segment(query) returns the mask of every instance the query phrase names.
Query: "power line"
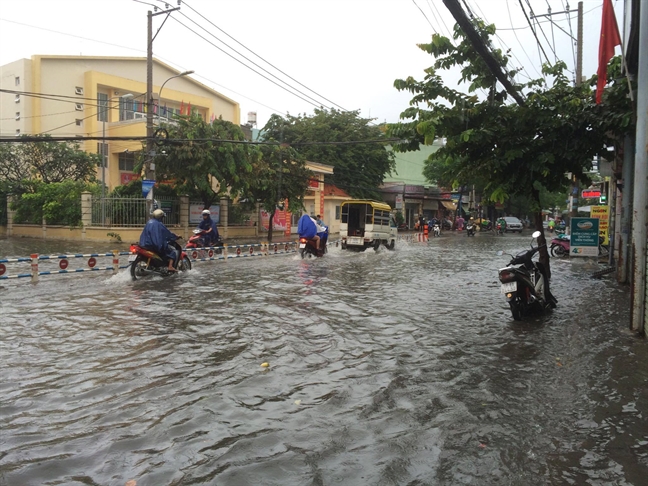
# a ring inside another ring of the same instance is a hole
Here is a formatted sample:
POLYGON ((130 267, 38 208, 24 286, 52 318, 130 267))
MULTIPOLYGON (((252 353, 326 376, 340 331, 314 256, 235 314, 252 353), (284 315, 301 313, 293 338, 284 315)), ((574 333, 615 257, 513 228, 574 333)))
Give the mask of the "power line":
POLYGON ((322 107, 322 105, 318 105, 307 99, 291 91, 287 88, 279 84, 253 68, 249 66, 209 40, 188 26, 183 23, 175 17, 173 16, 170 17, 188 30, 208 43, 228 56, 234 60, 257 74, 267 80, 274 84, 280 88, 310 104, 318 108, 322 107))
POLYGON ((337 107, 344 111, 348 111, 348 110, 328 99, 302 83, 297 80, 280 69, 247 47, 215 24, 197 11, 185 2, 182 3, 184 5, 228 37, 267 64, 277 71, 308 90, 316 95, 320 98, 337 107))
POLYGON ((546 60, 549 65, 551 63, 550 62, 546 53, 544 50, 532 24, 522 3, 522 0, 518 0, 519 4, 532 31, 537 43, 539 50, 541 50, 544 55, 546 60))
MULTIPOLYGON (((522 50, 529 60, 534 69, 538 74, 538 75, 542 77, 542 76, 541 72, 537 70, 533 61, 528 54, 523 45, 519 39, 515 30, 517 29, 513 29, 513 32, 516 39, 522 50)), ((510 9, 507 0, 506 4, 510 22, 512 27, 512 19, 510 9)))
POLYGON ((413 0, 412 1, 417 8, 421 13, 430 26, 433 31, 436 32, 436 30, 430 21, 427 16, 421 8, 416 2, 417 1, 413 0))
POLYGON ((444 31, 444 34, 447 33, 448 38, 452 38, 452 34, 451 29, 448 28, 441 14, 438 9, 431 0, 427 0, 427 4, 434 18, 438 25, 442 27, 444 31))
POLYGON ((538 27, 539 28, 549 47, 552 51, 553 52, 555 61, 557 62, 558 60, 557 53, 556 55, 555 49, 553 49, 542 27, 535 16, 531 7, 530 2, 529 0, 526 0, 531 15, 537 23, 538 27))
MULTIPOLYGON (((285 85, 289 88, 311 100, 316 104, 323 105, 320 101, 307 94, 291 85, 255 62, 227 44, 205 28, 187 16, 182 12, 180 12, 181 15, 204 31, 215 39, 220 42, 247 61, 251 63, 258 68, 285 85)), ((247 67, 247 65, 222 49, 218 49, 227 54, 231 57, 247 67)), ((260 74, 257 70, 252 69, 255 73, 260 74)))

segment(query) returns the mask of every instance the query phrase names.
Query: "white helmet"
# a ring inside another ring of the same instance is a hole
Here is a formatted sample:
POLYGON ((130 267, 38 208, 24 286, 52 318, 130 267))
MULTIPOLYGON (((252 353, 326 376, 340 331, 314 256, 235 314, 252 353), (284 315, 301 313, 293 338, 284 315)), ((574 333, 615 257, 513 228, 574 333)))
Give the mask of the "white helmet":
POLYGON ((204 209, 202 212, 202 215, 209 215, 211 214, 209 210, 208 209, 204 209))
POLYGON ((153 217, 159 220, 160 219, 162 219, 165 215, 164 211, 160 209, 155 209, 157 210, 153 211, 153 217))

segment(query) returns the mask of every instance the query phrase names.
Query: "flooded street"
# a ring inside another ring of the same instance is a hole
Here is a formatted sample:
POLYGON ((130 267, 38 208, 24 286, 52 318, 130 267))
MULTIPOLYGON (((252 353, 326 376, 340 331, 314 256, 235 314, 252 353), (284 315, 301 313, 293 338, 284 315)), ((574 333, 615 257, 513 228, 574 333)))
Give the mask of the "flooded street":
MULTIPOLYGON (((131 282, 128 272, 43 277, 35 287, 26 281, 0 281, 0 485, 122 485, 134 479, 138 486, 181 485, 414 485, 458 484, 544 485, 549 484, 642 485, 648 475, 648 343, 629 334, 629 291, 610 278, 590 279, 597 265, 552 259, 552 290, 559 302, 556 311, 515 323, 498 287, 497 272, 510 259, 494 255, 497 249, 515 253, 530 245, 529 235, 496 237, 478 234, 476 238, 445 235, 426 244, 397 243, 396 251, 352 253, 333 248, 323 259, 302 261, 297 255, 194 264, 194 270, 178 277, 131 282)), ((1 256, 30 254, 23 246, 33 240, 0 241, 1 256)), ((83 250, 58 243, 49 251, 83 250)), ((40 252, 53 243, 38 242, 40 252)))

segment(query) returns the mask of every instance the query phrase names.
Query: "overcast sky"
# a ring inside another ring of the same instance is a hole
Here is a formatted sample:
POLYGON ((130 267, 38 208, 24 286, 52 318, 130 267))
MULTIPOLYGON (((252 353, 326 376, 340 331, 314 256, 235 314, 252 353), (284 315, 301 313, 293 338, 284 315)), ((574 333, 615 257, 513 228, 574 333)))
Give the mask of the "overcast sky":
MULTIPOLYGON (((434 31, 448 36, 454 21, 441 0, 188 0, 165 24, 154 42, 154 56, 180 70, 196 70, 195 78, 240 103, 242 124, 246 122, 248 112, 257 111, 259 128, 263 126, 273 112, 284 114, 312 113, 314 106, 341 107, 348 110, 360 110, 362 116, 395 123, 412 96, 398 92, 393 87, 394 79, 410 76, 421 79, 425 68, 433 63, 432 57, 422 52, 415 44, 429 42, 434 31), (297 96, 289 93, 249 69, 245 65, 284 85, 228 48, 225 43, 304 93, 297 96), (179 21, 243 62, 236 61, 182 25, 179 21), (263 61, 267 61, 294 79, 288 78, 263 61)), ((146 16, 150 6, 131 0, 0 0, 0 65, 37 54, 66 55, 146 56, 146 16)), ((522 2, 528 14, 530 5, 536 15, 546 14, 550 5, 554 13, 577 8, 576 0, 462 0, 474 14, 497 26, 499 32, 494 46, 512 50, 512 65, 524 68, 519 80, 539 77, 540 57, 538 46, 521 8, 522 2)), ((603 0, 584 0, 584 75, 589 76, 596 71, 603 0)), ((566 33, 547 21, 541 18, 543 32, 537 32, 547 56, 553 62, 556 56, 566 62, 570 70, 574 69, 574 44, 566 33)), ((570 33, 570 26, 566 14, 552 16, 559 27, 570 33)), ((623 1, 613 0, 620 29, 623 25, 623 1)), ((571 32, 576 36, 576 12, 571 14, 571 32)), ((161 25, 164 15, 154 17, 154 31, 161 25)), ((158 0, 141 0, 147 3, 165 6, 158 0)), ((176 0, 169 0, 170 5, 176 6, 176 0)))

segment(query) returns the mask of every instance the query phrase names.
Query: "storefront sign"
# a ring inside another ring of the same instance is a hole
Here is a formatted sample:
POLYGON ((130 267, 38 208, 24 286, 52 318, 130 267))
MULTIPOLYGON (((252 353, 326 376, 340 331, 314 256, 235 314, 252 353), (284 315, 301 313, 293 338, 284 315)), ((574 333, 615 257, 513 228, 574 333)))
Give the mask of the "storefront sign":
POLYGON ((599 233, 603 239, 602 243, 605 245, 609 244, 609 236, 608 232, 609 228, 609 206, 592 206, 590 214, 592 218, 599 218, 599 233))
MULTIPOLYGON (((286 231, 287 227, 287 221, 289 218, 289 213, 285 211, 276 210, 274 214, 273 223, 273 230, 286 231)), ((261 224, 263 228, 267 231, 269 227, 269 213, 261 209, 261 224)))
POLYGON ((599 219, 595 218, 571 218, 571 227, 570 256, 577 257, 594 257, 598 256, 599 246, 599 219))

